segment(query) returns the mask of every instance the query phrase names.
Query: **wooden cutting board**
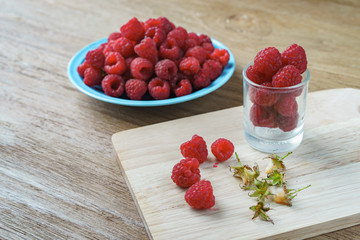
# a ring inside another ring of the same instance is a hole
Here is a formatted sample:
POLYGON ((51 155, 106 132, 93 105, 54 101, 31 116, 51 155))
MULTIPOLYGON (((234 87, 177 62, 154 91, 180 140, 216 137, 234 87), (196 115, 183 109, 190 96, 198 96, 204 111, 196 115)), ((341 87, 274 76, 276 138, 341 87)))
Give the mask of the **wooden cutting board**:
POLYGON ((239 187, 239 179, 232 176, 229 167, 237 164, 234 156, 229 160, 214 167, 216 161, 210 151, 208 161, 200 165, 202 178, 212 182, 216 199, 215 209, 200 211, 191 209, 184 200, 185 190, 177 187, 170 178, 172 168, 182 157, 179 148, 180 144, 188 140, 195 134, 202 136, 209 146, 216 138, 224 137, 234 142, 235 149, 243 163, 251 165, 256 161, 262 170, 268 163, 267 155, 250 148, 244 140, 242 119, 243 115, 243 107, 237 107, 120 132, 113 135, 112 139, 122 171, 151 239, 260 239, 264 238, 279 239, 299 239, 317 235, 355 225, 360 223, 360 89, 333 89, 309 94, 305 119, 305 130, 303 142, 286 160, 288 188, 301 188, 311 183, 311 187, 299 193, 291 207, 269 203, 272 209, 268 212, 275 224, 259 220, 251 220, 252 212, 249 207, 255 204, 255 200, 239 187))

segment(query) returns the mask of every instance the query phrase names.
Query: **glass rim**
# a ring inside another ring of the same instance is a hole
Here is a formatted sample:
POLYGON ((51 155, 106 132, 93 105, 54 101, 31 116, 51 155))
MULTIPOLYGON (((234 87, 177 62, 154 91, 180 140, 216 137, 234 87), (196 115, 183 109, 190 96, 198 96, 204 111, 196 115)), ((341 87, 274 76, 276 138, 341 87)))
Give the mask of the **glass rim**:
POLYGON ((256 87, 259 87, 267 89, 280 90, 289 90, 296 89, 305 85, 308 84, 310 76, 310 73, 307 67, 306 71, 302 74, 306 73, 305 79, 300 83, 299 84, 287 87, 271 87, 260 85, 254 82, 247 77, 246 72, 246 71, 250 65, 251 66, 254 63, 250 63, 244 68, 242 72, 243 76, 243 81, 245 81, 250 84, 256 87))

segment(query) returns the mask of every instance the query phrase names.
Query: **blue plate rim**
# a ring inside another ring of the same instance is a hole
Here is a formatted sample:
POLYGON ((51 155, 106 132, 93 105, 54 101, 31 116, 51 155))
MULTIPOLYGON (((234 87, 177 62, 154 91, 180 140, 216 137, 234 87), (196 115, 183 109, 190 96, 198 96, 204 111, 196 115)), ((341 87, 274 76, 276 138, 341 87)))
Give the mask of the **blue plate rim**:
POLYGON ((221 75, 216 79, 207 87, 196 91, 188 95, 160 100, 132 100, 120 98, 111 97, 106 95, 102 92, 84 84, 83 79, 79 75, 77 71, 78 64, 79 66, 84 60, 87 52, 96 48, 103 43, 107 43, 107 38, 103 38, 99 40, 89 44, 76 53, 71 59, 68 64, 67 72, 70 82, 81 92, 89 96, 98 100, 114 104, 122 105, 126 106, 143 107, 151 107, 158 106, 171 105, 189 101, 199 98, 208 94, 216 90, 222 86, 230 79, 233 74, 235 70, 235 60, 233 55, 230 49, 216 39, 211 38, 213 44, 215 48, 226 49, 229 53, 230 57, 229 62, 225 67, 221 75))

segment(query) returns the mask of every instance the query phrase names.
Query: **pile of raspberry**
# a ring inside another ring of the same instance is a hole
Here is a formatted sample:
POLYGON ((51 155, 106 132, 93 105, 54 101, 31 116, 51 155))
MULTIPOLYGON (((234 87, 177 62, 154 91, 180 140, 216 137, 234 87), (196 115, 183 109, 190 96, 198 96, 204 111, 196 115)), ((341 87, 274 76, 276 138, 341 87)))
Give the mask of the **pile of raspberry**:
MULTIPOLYGON (((213 207, 215 204, 215 197, 213 193, 213 189, 210 181, 206 180, 201 180, 200 170, 199 168, 200 164, 206 161, 208 156, 208 149, 205 141, 201 136, 195 135, 190 140, 181 144, 180 148, 183 159, 173 167, 171 178, 176 185, 182 188, 189 188, 185 194, 185 200, 190 206, 196 209, 207 209, 213 207)), ((234 154, 234 146, 232 142, 224 138, 219 138, 211 144, 211 151, 218 161, 223 162, 229 159, 234 154)))
POLYGON ((253 65, 249 66, 246 71, 246 76, 253 82, 261 86, 254 86, 250 85, 248 91, 249 97, 253 104, 250 109, 250 119, 255 127, 280 128, 283 132, 288 132, 297 127, 299 115, 298 112, 298 105, 296 98, 302 94, 302 88, 297 88, 293 90, 282 91, 279 88, 294 86, 302 82, 302 74, 307 70, 307 61, 305 51, 302 47, 296 44, 292 44, 285 51, 281 53, 274 47, 269 47, 262 50, 256 55, 253 65))
POLYGON ((165 17, 151 18, 143 23, 134 17, 121 27, 119 32, 114 32, 109 35, 107 43, 102 44, 97 48, 88 52, 83 63, 79 65, 77 71, 83 79, 85 84, 91 87, 101 85, 102 89, 106 95, 134 100, 154 99, 158 100, 187 95, 195 91, 209 86, 222 72, 229 60, 229 52, 225 49, 215 49, 210 38, 206 35, 189 32, 181 26, 177 27, 165 17))

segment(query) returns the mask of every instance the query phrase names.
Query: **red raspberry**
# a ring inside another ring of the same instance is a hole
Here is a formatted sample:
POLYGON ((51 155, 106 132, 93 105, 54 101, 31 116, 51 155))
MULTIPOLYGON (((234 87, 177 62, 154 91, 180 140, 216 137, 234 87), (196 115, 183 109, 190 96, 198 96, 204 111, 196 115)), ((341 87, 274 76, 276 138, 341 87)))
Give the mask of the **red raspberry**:
POLYGON ((166 38, 166 34, 164 30, 158 27, 151 27, 146 31, 145 36, 146 37, 152 38, 155 42, 157 47, 159 47, 161 44, 166 38))
POLYGON ((187 79, 181 79, 176 85, 175 90, 174 88, 174 92, 176 96, 177 97, 184 96, 190 94, 192 91, 192 86, 189 80, 187 79))
POLYGON ((255 70, 252 64, 247 68, 246 72, 246 76, 253 82, 260 85, 266 82, 271 82, 271 78, 267 77, 263 74, 256 71, 255 70))
POLYGON ((148 84, 148 89, 150 94, 154 99, 159 100, 165 99, 169 98, 170 94, 170 86, 168 82, 167 81, 157 77, 155 78, 153 78, 148 84))
POLYGON ((162 28, 163 28, 166 33, 167 34, 176 27, 166 18, 164 17, 159 17, 158 19, 161 23, 162 28))
POLYGON ((189 32, 191 33, 188 33, 188 39, 192 39, 195 40, 196 44, 196 45, 200 45, 201 43, 200 37, 198 36, 199 35, 193 32, 189 32))
POLYGON ((101 83, 104 93, 109 96, 115 97, 119 97, 123 94, 125 82, 121 76, 114 74, 110 74, 106 76, 105 76, 101 83))
POLYGON ((210 77, 208 72, 207 72, 202 69, 200 69, 200 70, 194 77, 192 81, 193 88, 196 90, 204 88, 210 85, 211 83, 210 77))
POLYGON ((101 83, 102 77, 102 73, 100 69, 96 69, 92 67, 88 67, 84 72, 84 82, 87 86, 91 86, 98 85, 101 83))
POLYGON ((274 47, 268 47, 258 52, 254 60, 254 70, 258 72, 260 72, 264 74, 268 77, 272 76, 282 67, 281 56, 280 52, 274 47))
POLYGON ((296 128, 298 121, 299 114, 298 116, 297 112, 294 116, 290 117, 283 116, 280 114, 277 115, 277 123, 280 129, 285 132, 288 132, 296 128))
POLYGON ((118 52, 125 58, 129 57, 135 54, 134 50, 134 46, 131 40, 128 39, 124 37, 120 37, 112 43, 112 50, 118 52))
POLYGON ((272 107, 265 107, 254 103, 250 110, 250 119, 254 126, 261 127, 276 128, 277 126, 276 117, 276 113, 272 107))
POLYGON ((286 87, 296 85, 300 83, 301 83, 302 77, 299 72, 297 68, 292 65, 287 65, 278 71, 272 78, 272 83, 274 87, 286 87))
POLYGON ((109 43, 102 43, 97 49, 101 50, 103 53, 103 51, 107 45, 109 43))
POLYGON ((212 43, 203 43, 202 46, 206 51, 206 58, 209 59, 211 58, 211 55, 215 49, 212 43))
POLYGON ((230 57, 229 52, 225 49, 216 49, 211 53, 210 57, 211 59, 218 60, 222 65, 224 67, 228 64, 230 57))
POLYGON ((82 79, 83 77, 84 79, 84 73, 87 68, 91 67, 90 64, 88 64, 85 60, 83 63, 78 66, 77 71, 82 79))
POLYGON ((181 48, 184 46, 185 42, 186 38, 187 40, 187 35, 188 35, 186 30, 185 29, 181 27, 178 27, 169 32, 167 36, 168 38, 172 38, 176 40, 178 46, 181 48))
POLYGON ((249 97, 252 102, 258 104, 262 106, 271 106, 275 104, 279 98, 279 94, 277 94, 274 90, 266 88, 267 87, 273 87, 271 82, 266 82, 260 85, 265 87, 250 87, 249 92, 249 97))
POLYGON ((209 59, 210 60, 206 60, 203 65, 203 71, 207 72, 209 76, 211 82, 212 81, 216 79, 221 75, 223 68, 222 64, 218 61, 217 60, 213 60, 209 59))
POLYGON ((131 79, 125 82, 125 90, 128 97, 132 100, 141 100, 143 96, 147 91, 147 86, 146 82, 143 81, 138 79, 131 79))
POLYGON ((112 42, 108 42, 106 46, 104 47, 103 52, 106 57, 106 55, 107 53, 112 52, 114 51, 113 46, 114 41, 110 41, 112 42))
POLYGON ((296 99, 293 95, 289 94, 285 94, 287 95, 280 96, 282 97, 275 103, 274 108, 277 112, 284 116, 289 117, 293 116, 297 114, 298 106, 296 99))
POLYGON ((105 58, 103 51, 100 49, 96 49, 88 52, 85 57, 85 61, 94 68, 99 69, 101 69, 102 68, 104 64, 105 58))
POLYGON ((134 78, 139 79, 146 81, 152 76, 154 70, 154 66, 153 65, 149 60, 144 58, 139 57, 137 58, 136 58, 132 61, 130 66, 131 74, 132 74, 134 78))
POLYGON ((137 42, 141 40, 144 36, 145 33, 144 28, 144 27, 140 21, 135 17, 131 19, 125 24, 120 28, 121 34, 125 37, 133 41, 137 42))
POLYGON ((180 48, 179 47, 174 39, 168 39, 164 41, 160 46, 159 52, 161 57, 165 59, 175 60, 180 58, 181 56, 180 48))
POLYGON ((199 44, 201 44, 201 45, 205 43, 211 43, 212 42, 210 37, 204 34, 200 34, 199 38, 200 42, 199 44))
POLYGON ((189 77, 178 71, 176 75, 172 78, 169 80, 168 81, 170 85, 171 90, 174 92, 175 88, 176 90, 177 85, 181 80, 186 79, 190 80, 189 77))
POLYGON ((124 59, 120 53, 116 52, 110 52, 106 55, 104 69, 107 74, 116 74, 120 75, 124 73, 126 70, 126 64, 124 59))
POLYGON ((157 62, 158 58, 158 54, 156 44, 154 40, 150 38, 145 38, 138 44, 134 47, 134 49, 136 53, 139 57, 145 58, 149 60, 154 64, 157 62))
POLYGON ((197 46, 194 47, 189 49, 188 49, 185 54, 185 57, 195 57, 199 62, 201 66, 205 61, 206 59, 206 51, 203 47, 197 46))
POLYGON ((136 57, 132 56, 125 59, 126 66, 126 70, 124 74, 122 76, 125 81, 129 80, 129 79, 133 78, 133 77, 131 73, 131 67, 130 69, 131 63, 136 57))
POLYGON ((188 32, 188 37, 185 41, 183 48, 186 52, 189 49, 200 45, 200 40, 197 34, 192 32, 190 32, 189 34, 188 32))
POLYGON ((233 155, 234 151, 234 146, 232 142, 224 138, 218 138, 211 146, 211 151, 218 161, 225 161, 227 160, 233 155))
POLYGON ((211 184, 210 181, 204 180, 202 180, 194 184, 186 191, 185 195, 185 199, 188 204, 192 207, 196 209, 207 209, 213 207, 215 204, 215 197, 213 194, 213 189, 211 184))
MULTIPOLYGON (((162 24, 160 20, 158 19, 150 18, 144 22, 144 26, 145 32, 149 30, 151 28, 157 27, 161 29, 162 29, 162 24)), ((163 30, 165 31, 164 28, 163 30)))
POLYGON ((110 42, 118 39, 118 38, 122 37, 122 34, 119 32, 115 32, 111 33, 108 37, 107 42, 110 42))
POLYGON ((281 55, 282 62, 283 66, 289 65, 293 65, 294 66, 298 69, 300 74, 301 74, 306 71, 307 67, 307 60, 305 50, 300 46, 296 44, 293 44, 287 48, 281 55))
POLYGON ((193 75, 197 73, 200 69, 200 67, 201 67, 199 62, 196 58, 192 57, 187 57, 183 59, 182 59, 179 65, 179 68, 181 72, 187 75, 193 75))
POLYGON ((168 59, 164 59, 156 63, 155 68, 155 72, 158 77, 165 80, 169 80, 174 77, 177 73, 178 69, 176 65, 173 61, 168 59))
POLYGON ((208 152, 206 143, 203 138, 197 135, 194 135, 191 140, 188 141, 181 144, 180 148, 181 152, 184 157, 195 158, 199 161, 200 164, 207 160, 208 152))
POLYGON ((191 186, 200 180, 201 174, 200 176, 199 164, 198 160, 195 158, 187 158, 183 159, 173 167, 172 174, 171 178, 175 184, 179 186, 179 187, 186 188, 191 186))

